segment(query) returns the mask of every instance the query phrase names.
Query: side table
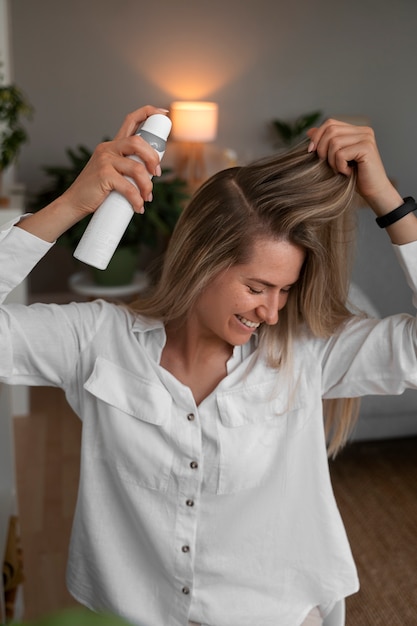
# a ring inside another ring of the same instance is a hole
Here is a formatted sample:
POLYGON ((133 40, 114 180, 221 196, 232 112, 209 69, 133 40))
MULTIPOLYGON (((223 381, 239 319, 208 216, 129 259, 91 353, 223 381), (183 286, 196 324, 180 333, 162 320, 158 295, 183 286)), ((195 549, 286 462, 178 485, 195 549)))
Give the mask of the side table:
POLYGON ((68 284, 71 291, 81 296, 85 296, 89 299, 102 298, 111 301, 123 301, 127 299, 131 300, 135 296, 147 289, 149 285, 149 277, 145 272, 139 271, 135 273, 133 281, 127 285, 113 286, 107 286, 99 285, 93 281, 90 275, 86 272, 81 271, 70 276, 68 284))

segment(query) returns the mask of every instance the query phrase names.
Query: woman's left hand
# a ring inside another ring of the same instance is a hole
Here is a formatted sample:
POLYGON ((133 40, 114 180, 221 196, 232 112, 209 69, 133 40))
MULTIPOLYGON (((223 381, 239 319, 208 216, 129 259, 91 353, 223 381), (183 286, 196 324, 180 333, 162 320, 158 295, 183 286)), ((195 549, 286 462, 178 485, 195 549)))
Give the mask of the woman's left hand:
MULTIPOLYGON (((311 141, 308 148, 309 152, 316 151, 320 159, 326 159, 335 172, 350 176, 354 166, 357 171, 357 191, 371 207, 377 216, 386 215, 403 204, 403 199, 389 179, 386 173, 377 147, 374 133, 371 128, 364 126, 357 126, 330 119, 319 127, 310 129, 307 134, 311 141)), ((400 245, 417 240, 417 218, 414 213, 410 213, 387 228, 388 233, 393 243, 400 245)))
POLYGON ((310 129, 307 134, 310 139, 309 151, 316 151, 319 157, 327 160, 334 171, 350 176, 354 166, 357 170, 357 191, 374 210, 378 214, 384 213, 402 204, 402 199, 388 178, 378 150, 373 130, 369 127, 347 124, 330 118, 319 127, 310 129))

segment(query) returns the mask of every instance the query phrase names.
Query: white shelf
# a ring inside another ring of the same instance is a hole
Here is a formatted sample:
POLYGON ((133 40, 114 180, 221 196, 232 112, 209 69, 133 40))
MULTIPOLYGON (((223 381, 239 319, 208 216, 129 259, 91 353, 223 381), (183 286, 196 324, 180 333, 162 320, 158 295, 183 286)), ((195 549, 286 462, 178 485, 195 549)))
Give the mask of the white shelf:
MULTIPOLYGON (((29 392, 26 386, 19 385, 11 388, 12 415, 29 415, 29 392)), ((0 226, 19 217, 23 212, 22 201, 14 201, 12 206, 0 209, 0 226)), ((28 300, 28 292, 27 281, 24 281, 14 289, 6 298, 6 303, 22 303, 26 304, 28 300)))

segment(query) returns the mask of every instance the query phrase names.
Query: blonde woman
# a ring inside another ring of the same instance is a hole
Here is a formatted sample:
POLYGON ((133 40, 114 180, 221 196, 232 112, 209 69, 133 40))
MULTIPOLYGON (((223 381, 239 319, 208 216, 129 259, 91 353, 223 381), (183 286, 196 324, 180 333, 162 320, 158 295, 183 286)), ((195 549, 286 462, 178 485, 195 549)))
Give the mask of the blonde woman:
MULTIPOLYGON (((181 217, 171 241, 159 283, 148 297, 126 308, 102 301, 64 305, 3 306, 0 315, 0 376, 3 383, 62 386, 70 405, 83 421, 81 477, 68 564, 68 588, 77 600, 95 611, 111 611, 140 626, 185 626, 189 623, 216 626, 292 626, 320 624, 337 601, 358 589, 356 570, 330 484, 327 455, 334 454, 345 441, 356 415, 354 398, 367 394, 396 394, 417 385, 416 328, 414 319, 402 314, 382 321, 353 316, 348 308, 349 248, 354 238, 352 218, 356 190, 383 221, 411 287, 416 289, 417 225, 412 199, 403 200, 387 179, 371 129, 330 121, 309 132, 309 141, 294 150, 247 167, 233 168, 215 175, 195 195, 181 217)), ((161 172, 153 151, 140 137, 131 136, 140 122, 159 109, 144 106, 127 117, 114 141, 99 146, 83 173, 65 194, 43 210, 2 231, 0 249, 1 292, 3 296, 24 278, 62 232, 97 207, 112 188, 126 195, 138 213, 153 189, 148 175, 161 172), (124 157, 135 152, 146 166, 124 157), (124 174, 135 178, 138 189, 125 180, 124 174)))

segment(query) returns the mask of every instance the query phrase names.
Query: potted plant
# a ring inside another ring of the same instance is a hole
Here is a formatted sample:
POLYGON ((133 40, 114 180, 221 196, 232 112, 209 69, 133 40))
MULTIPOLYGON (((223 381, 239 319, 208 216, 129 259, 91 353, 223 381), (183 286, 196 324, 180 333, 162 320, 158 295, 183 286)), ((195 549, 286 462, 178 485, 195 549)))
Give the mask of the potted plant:
POLYGON ((15 161, 19 153, 21 147, 28 139, 27 133, 22 123, 24 118, 30 118, 33 112, 32 107, 20 89, 14 84, 0 85, 0 206, 8 206, 9 200, 3 194, 3 173, 5 169, 15 161))
POLYGON ((291 146, 311 127, 316 124, 322 115, 321 111, 316 111, 299 116, 294 121, 288 122, 283 120, 277 119, 272 120, 272 128, 275 134, 278 134, 281 142, 286 146, 291 146))
MULTIPOLYGON (((162 252, 173 230, 187 198, 186 183, 177 177, 168 169, 164 169, 161 177, 153 179, 153 199, 151 203, 146 203, 144 214, 134 214, 107 269, 103 270, 91 270, 95 281, 100 284, 113 285, 128 284, 133 278, 137 264, 139 252, 145 248, 149 251, 157 251, 162 252)), ((50 179, 49 183, 38 193, 34 197, 31 203, 31 210, 37 211, 51 202, 65 191, 72 183, 84 167, 91 156, 92 152, 85 145, 79 145, 76 149, 68 148, 66 152, 69 163, 61 166, 45 166, 43 169, 50 179)), ((82 236, 91 217, 88 216, 67 231, 59 238, 58 243, 66 246, 73 252, 82 236)))

